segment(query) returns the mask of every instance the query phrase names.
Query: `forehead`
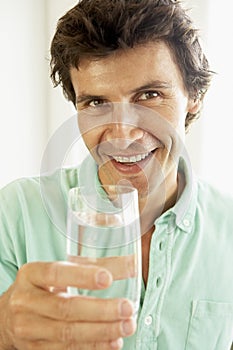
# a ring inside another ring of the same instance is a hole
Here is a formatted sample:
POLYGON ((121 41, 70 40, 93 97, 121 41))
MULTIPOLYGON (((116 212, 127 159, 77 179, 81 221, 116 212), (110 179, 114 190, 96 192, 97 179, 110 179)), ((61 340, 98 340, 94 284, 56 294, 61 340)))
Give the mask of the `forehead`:
POLYGON ((89 59, 86 58, 81 61, 78 68, 71 68, 71 79, 76 91, 86 87, 90 84, 96 84, 100 86, 109 85, 113 86, 117 82, 121 83, 127 90, 127 84, 141 84, 145 83, 149 80, 154 79, 165 81, 173 85, 173 82, 178 83, 183 85, 183 80, 181 74, 170 47, 164 41, 158 41, 156 42, 150 42, 142 45, 138 45, 133 48, 118 50, 108 56, 96 59, 95 58, 89 59))

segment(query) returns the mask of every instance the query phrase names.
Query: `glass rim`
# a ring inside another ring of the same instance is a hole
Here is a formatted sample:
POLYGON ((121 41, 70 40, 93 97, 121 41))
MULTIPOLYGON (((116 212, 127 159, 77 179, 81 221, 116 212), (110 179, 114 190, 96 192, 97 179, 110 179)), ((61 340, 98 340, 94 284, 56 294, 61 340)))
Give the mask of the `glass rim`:
POLYGON ((69 197, 70 196, 74 193, 79 193, 91 194, 98 193, 97 189, 107 189, 111 190, 118 189, 123 189, 127 190, 127 192, 121 191, 116 191, 117 194, 135 193, 137 193, 138 192, 136 188, 132 186, 128 185, 120 184, 95 184, 95 186, 87 186, 83 185, 79 186, 79 185, 73 187, 68 190, 69 197))

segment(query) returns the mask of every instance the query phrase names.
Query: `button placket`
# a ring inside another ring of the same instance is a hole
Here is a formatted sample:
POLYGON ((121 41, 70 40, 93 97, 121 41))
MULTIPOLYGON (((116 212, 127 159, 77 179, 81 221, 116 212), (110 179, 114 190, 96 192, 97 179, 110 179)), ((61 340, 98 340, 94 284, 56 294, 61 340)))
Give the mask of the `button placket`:
POLYGON ((137 338, 138 341, 143 334, 149 337, 157 337, 160 331, 160 321, 163 303, 170 276, 171 264, 171 253, 173 244, 174 234, 176 227, 174 217, 170 216, 168 220, 156 223, 156 230, 152 237, 150 249, 150 255, 149 259, 150 267, 147 286, 144 300, 140 316, 138 322, 138 330, 139 330, 137 338))
MULTIPOLYGON (((165 249, 167 241, 165 237, 164 237, 166 234, 167 233, 163 232, 158 236, 158 240, 157 249, 159 255, 158 259, 162 259, 165 258, 165 249), (161 235, 162 237, 160 237, 161 235)), ((157 275, 156 282, 156 286, 158 290, 161 286, 163 281, 163 273, 162 269, 160 272, 159 270, 157 271, 161 273, 157 275)), ((165 266, 164 264, 163 269, 165 266)))
MULTIPOLYGON (((138 323, 139 325, 138 329, 146 330, 148 337, 154 337, 154 333, 156 328, 156 324, 159 320, 160 315, 157 311, 157 309, 163 288, 164 276, 166 272, 166 255, 167 239, 166 230, 160 230, 160 232, 158 227, 156 231, 152 237, 150 249, 150 268, 145 296, 140 316, 138 323)), ((140 333, 138 333, 138 340, 140 337, 140 333)))

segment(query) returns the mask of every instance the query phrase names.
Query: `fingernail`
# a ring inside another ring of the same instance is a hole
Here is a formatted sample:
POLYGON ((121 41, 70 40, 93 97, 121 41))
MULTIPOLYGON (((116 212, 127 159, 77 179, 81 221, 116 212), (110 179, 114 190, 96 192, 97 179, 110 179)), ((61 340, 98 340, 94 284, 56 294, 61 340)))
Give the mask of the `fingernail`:
POLYGON ((123 340, 124 339, 120 338, 116 340, 115 340, 110 343, 111 348, 114 349, 121 349, 123 346, 123 340))
POLYGON ((133 312, 133 306, 131 302, 127 300, 122 300, 124 301, 120 302, 120 316, 123 317, 128 317, 132 316, 133 312))
POLYGON ((130 319, 130 320, 123 321, 121 324, 122 330, 122 336, 127 336, 133 334, 136 329, 136 323, 134 319, 130 319))
POLYGON ((110 274, 107 272, 102 270, 98 272, 96 276, 96 282, 99 287, 105 287, 111 284, 112 279, 110 274))

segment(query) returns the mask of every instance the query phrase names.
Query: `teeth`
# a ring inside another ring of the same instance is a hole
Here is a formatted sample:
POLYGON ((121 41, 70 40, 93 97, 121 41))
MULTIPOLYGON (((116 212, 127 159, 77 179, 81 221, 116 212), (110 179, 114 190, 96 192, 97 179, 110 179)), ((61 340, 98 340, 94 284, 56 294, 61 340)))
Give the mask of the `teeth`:
POLYGON ((136 156, 126 157, 117 156, 113 156, 113 159, 117 161, 117 162, 126 163, 134 163, 140 161, 144 159, 148 156, 150 152, 147 153, 143 154, 141 154, 136 156))

